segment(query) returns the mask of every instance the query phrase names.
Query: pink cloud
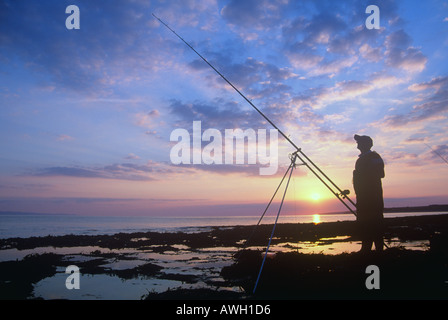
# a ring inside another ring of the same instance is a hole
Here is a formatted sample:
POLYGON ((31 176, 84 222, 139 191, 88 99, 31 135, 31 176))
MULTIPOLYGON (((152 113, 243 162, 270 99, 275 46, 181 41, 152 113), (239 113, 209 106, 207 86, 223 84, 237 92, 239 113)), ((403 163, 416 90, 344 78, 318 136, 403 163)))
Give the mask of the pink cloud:
POLYGON ((74 138, 70 136, 65 134, 62 134, 57 137, 57 141, 67 141, 74 140, 74 138))

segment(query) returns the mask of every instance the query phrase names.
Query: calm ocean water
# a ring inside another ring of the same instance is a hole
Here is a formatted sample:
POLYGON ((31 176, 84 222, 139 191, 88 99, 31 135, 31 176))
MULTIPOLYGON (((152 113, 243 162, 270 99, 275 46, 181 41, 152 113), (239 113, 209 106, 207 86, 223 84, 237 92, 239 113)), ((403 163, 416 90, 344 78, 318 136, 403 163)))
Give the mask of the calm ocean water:
MULTIPOLYGON (((204 227, 219 226, 252 225, 256 225, 260 217, 254 216, 205 217, 117 217, 69 215, 45 214, 0 214, 0 238, 41 236, 52 235, 65 235, 69 234, 80 235, 114 234, 121 232, 129 233, 134 232, 156 231, 159 232, 175 232, 179 231, 188 232, 196 232, 200 230, 204 230, 204 227)), ((326 215, 308 215, 280 216, 278 223, 303 223, 318 222, 351 221, 356 218, 350 214, 328 214, 326 215)), ((398 213, 396 214, 386 214, 385 217, 390 217, 416 215, 423 215, 429 213, 398 213)), ((274 223, 276 216, 265 216, 261 223, 263 224, 274 223)))

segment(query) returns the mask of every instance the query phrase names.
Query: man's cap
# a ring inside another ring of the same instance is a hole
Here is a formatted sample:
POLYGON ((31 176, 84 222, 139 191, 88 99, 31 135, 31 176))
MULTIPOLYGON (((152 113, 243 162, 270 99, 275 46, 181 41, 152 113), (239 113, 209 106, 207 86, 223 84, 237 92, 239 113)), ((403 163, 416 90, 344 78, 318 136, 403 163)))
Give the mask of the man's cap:
POLYGON ((354 139, 359 143, 366 143, 371 145, 369 146, 373 146, 373 141, 371 137, 364 135, 359 135, 355 134, 354 139))

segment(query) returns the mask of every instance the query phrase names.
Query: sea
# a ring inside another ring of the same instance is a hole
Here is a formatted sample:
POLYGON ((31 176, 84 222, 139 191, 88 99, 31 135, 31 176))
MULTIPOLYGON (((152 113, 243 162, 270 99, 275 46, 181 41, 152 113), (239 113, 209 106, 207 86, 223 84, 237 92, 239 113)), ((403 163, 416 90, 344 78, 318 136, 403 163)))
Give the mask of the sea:
MULTIPOLYGON (((253 216, 185 217, 116 216, 89 216, 70 214, 40 214, 4 213, 0 216, 0 239, 19 237, 24 238, 33 237, 69 235, 107 235, 119 233, 148 232, 182 232, 191 233, 209 230, 213 227, 227 227, 241 225, 272 224, 276 221, 276 216, 267 216, 261 217, 253 216)), ((342 213, 340 214, 312 214, 279 216, 278 223, 316 223, 342 221, 355 221, 355 215, 342 213)), ((436 214, 444 214, 448 212, 427 213, 415 212, 387 213, 385 217, 395 217, 436 214)))

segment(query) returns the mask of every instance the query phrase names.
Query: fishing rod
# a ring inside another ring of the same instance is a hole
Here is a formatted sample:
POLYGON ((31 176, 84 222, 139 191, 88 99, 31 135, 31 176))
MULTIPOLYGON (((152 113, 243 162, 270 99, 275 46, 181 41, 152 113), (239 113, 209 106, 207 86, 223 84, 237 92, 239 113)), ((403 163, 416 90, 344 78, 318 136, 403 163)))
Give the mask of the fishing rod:
POLYGON ((356 216, 356 210, 350 207, 346 200, 356 209, 356 204, 348 197, 349 190, 342 190, 308 157, 303 151, 258 108, 237 88, 220 72, 205 58, 167 24, 159 18, 153 13, 152 14, 155 18, 175 35, 193 51, 210 67, 224 80, 247 102, 269 123, 297 150, 295 152, 297 157, 330 191, 348 210, 356 216))

